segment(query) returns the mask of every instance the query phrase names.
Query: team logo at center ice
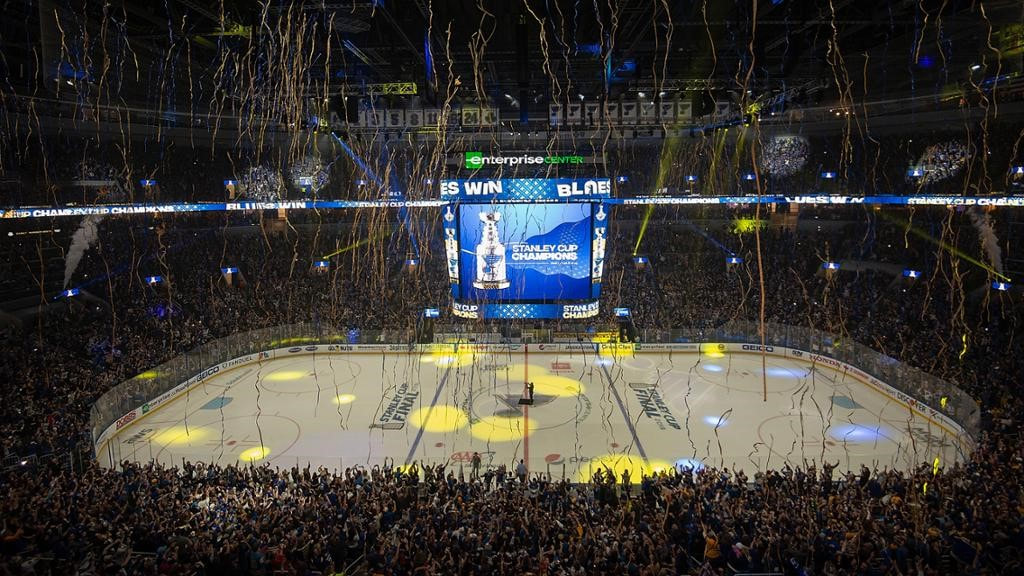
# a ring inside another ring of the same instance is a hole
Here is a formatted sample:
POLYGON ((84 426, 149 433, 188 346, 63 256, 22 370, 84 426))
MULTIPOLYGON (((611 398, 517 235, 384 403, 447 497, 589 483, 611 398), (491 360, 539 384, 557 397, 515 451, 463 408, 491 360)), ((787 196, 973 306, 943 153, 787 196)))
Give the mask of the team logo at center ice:
MULTIPOLYGON (((584 385, 574 377, 565 374, 566 367, 572 364, 562 359, 544 364, 556 367, 561 374, 556 374, 554 369, 548 369, 543 366, 530 364, 528 378, 535 382, 533 404, 529 410, 530 430, 551 429, 585 421, 592 412, 592 403, 584 392, 584 385)), ((470 417, 470 424, 476 424, 486 421, 505 423, 521 434, 522 420, 526 415, 518 401, 523 397, 522 365, 510 365, 496 371, 497 387, 490 381, 482 383, 487 393, 477 389, 462 402, 462 407, 470 417)), ((494 429, 495 435, 501 435, 501 430, 494 429)))

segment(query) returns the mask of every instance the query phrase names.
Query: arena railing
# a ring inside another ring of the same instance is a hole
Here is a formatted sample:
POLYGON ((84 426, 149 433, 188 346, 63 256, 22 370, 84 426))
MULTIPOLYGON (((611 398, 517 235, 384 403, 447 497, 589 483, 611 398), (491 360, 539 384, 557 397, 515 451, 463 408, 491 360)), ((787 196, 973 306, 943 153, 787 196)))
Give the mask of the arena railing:
MULTIPOLYGON (((409 331, 327 331, 314 324, 293 324, 244 332, 211 341, 116 386, 101 396, 91 409, 90 426, 94 441, 106 429, 130 412, 211 367, 235 358, 283 347, 318 344, 407 344, 413 341, 409 331)), ((929 407, 960 425, 972 439, 977 439, 981 424, 980 408, 977 402, 966 393, 950 383, 853 341, 821 330, 786 325, 766 324, 763 342, 767 345, 794 349, 834 359, 853 366, 906 395, 914 405, 929 407)), ((759 324, 754 322, 734 322, 715 329, 680 329, 643 332, 642 341, 649 343, 737 343, 758 344, 762 342, 759 324)), ((601 334, 591 326, 578 329, 534 329, 515 332, 508 341, 542 343, 577 341, 588 341, 601 334)), ((471 341, 463 326, 458 341, 471 341)), ((498 334, 487 334, 486 341, 503 340, 498 334)), ((602 332, 606 338, 614 332, 602 332)))

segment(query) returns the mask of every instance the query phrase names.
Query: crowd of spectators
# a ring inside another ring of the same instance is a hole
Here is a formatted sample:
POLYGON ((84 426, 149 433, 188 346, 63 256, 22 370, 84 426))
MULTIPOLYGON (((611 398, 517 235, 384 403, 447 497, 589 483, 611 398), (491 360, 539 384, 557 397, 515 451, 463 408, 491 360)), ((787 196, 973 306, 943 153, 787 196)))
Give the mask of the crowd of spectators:
POLYGON ((117 171, 110 165, 96 160, 93 158, 89 157, 79 161, 71 175, 75 180, 98 181, 110 181, 115 180, 118 176, 117 171))
POLYGON ((255 165, 248 168, 239 183, 245 198, 255 201, 275 201, 281 199, 284 188, 284 182, 280 174, 269 166, 263 165, 255 165))
MULTIPOLYGON (((1024 407, 1014 387, 1020 370, 1020 308, 1013 297, 971 297, 942 270, 951 258, 940 254, 923 281, 908 282, 873 267, 860 272, 821 273, 821 261, 848 259, 882 264, 935 255, 934 248, 902 239, 898 225, 864 233, 861 226, 763 230, 764 319, 838 333, 958 384, 985 406, 984 431, 968 461, 933 472, 930 462, 910 471, 865 470, 860 474, 836 474, 827 462, 747 475, 739 470, 672 471, 627 482, 605 475, 584 486, 534 476, 523 483, 503 467, 466 480, 456 468, 314 470, 186 464, 174 468, 126 463, 117 471, 41 457, 79 445, 94 399, 111 386, 213 338, 249 329, 299 322, 321 323, 331 329, 408 328, 417 309, 444 301, 447 288, 443 250, 436 242, 423 245, 419 273, 410 274, 393 255, 410 249, 388 225, 381 241, 359 244, 358 238, 381 238, 381 232, 358 220, 321 226, 312 220, 278 228, 264 221, 236 221, 232 227, 206 226, 200 217, 180 226, 140 219, 109 219, 101 225, 101 242, 86 256, 76 276, 97 299, 71 302, 20 333, 9 333, 0 364, 5 385, 0 394, 0 443, 9 469, 1 473, 0 573, 163 574, 331 574, 353 565, 372 574, 705 574, 776 571, 787 574, 1014 574, 1023 571, 1024 513, 1019 477, 1024 470, 1019 414, 1024 407), (311 270, 311 261, 348 247, 326 274, 311 270), (162 274, 167 283, 150 287, 140 280, 146 274, 162 274), (225 265, 241 269, 229 283, 218 271, 225 265), (970 330, 970 348, 953 347, 970 330)), ((753 237, 667 224, 651 226, 642 244, 653 257, 639 270, 629 256, 636 236, 625 221, 610 246, 605 295, 633 308, 640 328, 705 327, 761 318, 761 286, 753 237), (726 266, 723 247, 745 259, 742 265, 726 266)))
POLYGON ((967 164, 969 157, 969 150, 964 143, 957 141, 948 141, 929 146, 922 155, 914 169, 922 172, 918 175, 914 172, 910 172, 912 178, 917 180, 920 185, 928 185, 952 178, 962 171, 967 164))
MULTIPOLYGON (((758 184, 763 192, 783 195, 796 188, 851 195, 1000 193, 1011 186, 1010 170, 1021 163, 1012 144, 1019 136, 1020 126, 1001 124, 968 136, 954 130, 929 133, 881 133, 870 138, 805 134, 767 134, 759 137, 752 156, 744 138, 718 137, 713 130, 694 138, 676 139, 669 148, 649 141, 625 141, 596 148, 592 155, 602 157, 629 181, 615 183, 616 194, 629 196, 655 193, 663 189, 676 193, 723 195, 756 194, 758 184), (966 171, 991 185, 983 189, 966 189, 960 177, 966 171), (987 159, 967 170, 970 150, 986 151, 987 159), (758 165, 761 179, 746 179, 758 165), (835 175, 826 181, 820 176, 827 171, 835 175), (921 168, 920 176, 910 176, 914 168, 921 168), (991 146, 996 142, 1006 142, 1007 146, 991 146)), ((225 202, 231 195, 222 184, 226 179, 240 182, 233 194, 257 201, 317 197, 337 199, 366 198, 368 187, 358 182, 374 181, 349 161, 346 153, 329 142, 321 142, 317 155, 299 149, 280 154, 271 149, 191 148, 173 146, 136 148, 122 142, 98 144, 91 140, 72 139, 57 142, 21 161, 27 165, 16 167, 35 192, 7 200, 4 204, 99 203, 124 200, 110 189, 97 196, 83 196, 71 181, 115 179, 128 201, 225 202), (138 184, 144 179, 159 182, 159 190, 145 189, 138 184)), ((370 169, 389 182, 434 180, 442 154, 424 159, 369 164, 370 169)), ((363 158, 383 157, 383 149, 351 140, 352 153, 363 158)), ((407 194, 436 194, 436 190, 416 184, 403 191, 407 194)), ((387 152, 394 158, 402 158, 409 150, 391 146, 387 152)))
POLYGON ((329 574, 357 564, 371 574, 670 574, 743 572, 801 574, 1012 574, 1020 571, 1019 475, 1023 469, 1012 417, 1000 418, 970 463, 934 475, 927 464, 907 474, 889 470, 835 476, 830 465, 758 473, 751 479, 739 470, 668 471, 628 483, 604 474, 587 486, 552 481, 539 474, 523 482, 500 469, 482 479, 468 479, 445 467, 350 469, 339 471, 185 464, 176 468, 125 463, 118 472, 93 468, 77 476, 62 470, 49 475, 16 473, 8 477, 8 498, 1 506, 7 518, 3 543, 10 573, 31 562, 16 554, 44 550, 51 552, 67 572, 165 574, 329 574))
POLYGON ((301 159, 290 164, 289 168, 289 172, 292 182, 297 184, 300 189, 307 194, 313 194, 322 190, 330 182, 330 167, 325 165, 321 159, 313 156, 306 156, 301 159))
POLYGON ((777 136, 771 138, 764 144, 761 155, 762 170, 774 177, 786 177, 797 173, 803 169, 810 153, 810 144, 805 138, 793 136, 777 136))
POLYGON ((367 330, 390 328, 410 330, 415 321, 409 311, 436 304, 444 299, 444 269, 439 266, 421 266, 415 274, 406 274, 387 253, 391 245, 367 246, 331 260, 333 268, 323 274, 312 263, 366 235, 381 238, 385 233, 335 225, 312 228, 302 224, 303 232, 293 236, 241 222, 223 230, 196 219, 188 229, 172 230, 143 221, 107 220, 101 226, 101 242, 86 254, 73 280, 88 296, 47 307, 52 311, 34 320, 20 333, 9 334, 0 371, 7 378, 0 410, 0 455, 12 459, 62 450, 79 437, 71 432, 84 430, 90 406, 105 389, 210 340, 247 330, 307 322, 343 333, 351 326, 367 330), (223 267, 239 268, 229 281, 220 271, 223 267), (162 282, 150 286, 144 282, 146 276, 161 276, 162 282), (359 268, 375 270, 375 274, 355 274, 359 268), (97 293, 105 302, 90 298, 97 293))

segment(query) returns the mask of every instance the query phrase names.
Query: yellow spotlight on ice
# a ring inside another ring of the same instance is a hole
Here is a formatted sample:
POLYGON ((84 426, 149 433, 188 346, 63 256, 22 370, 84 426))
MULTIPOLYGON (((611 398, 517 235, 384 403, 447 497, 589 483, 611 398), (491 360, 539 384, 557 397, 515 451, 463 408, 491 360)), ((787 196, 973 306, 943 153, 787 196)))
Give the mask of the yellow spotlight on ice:
POLYGON ((723 349, 721 348, 719 344, 702 344, 700 347, 701 352, 707 356, 713 358, 721 358, 725 356, 723 349))
POLYGON ((471 351, 464 351, 452 352, 450 348, 446 350, 436 350, 433 354, 435 365, 443 367, 464 367, 472 364, 475 359, 475 354, 471 351))
POLYGON ((412 425, 429 432, 439 433, 452 432, 465 427, 469 421, 467 414, 458 407, 450 405, 436 405, 438 406, 420 408, 410 414, 409 421, 412 425))
POLYGON ((650 469, 650 474, 658 474, 669 471, 674 471, 674 467, 666 461, 660 460, 649 460, 648 465, 650 469))
POLYGON ((149 370, 144 372, 137 375, 136 378, 146 380, 151 379, 155 379, 159 374, 156 370, 149 370))
MULTIPOLYGON (((403 474, 409 474, 413 467, 413 464, 404 464, 396 466, 395 469, 399 472, 403 474)), ((419 469, 417 466, 417 473, 419 469)))
POLYGON ((528 379, 535 384, 534 395, 540 395, 564 397, 569 396, 578 396, 583 393, 584 387, 582 383, 574 379, 558 375, 546 374, 541 374, 536 377, 532 376, 528 379))
POLYGON ((199 441, 208 436, 208 431, 202 428, 198 427, 175 426, 162 430, 153 436, 153 441, 158 444, 164 446, 189 444, 195 441, 199 441))
POLYGON ((354 394, 338 394, 333 400, 334 403, 338 405, 343 405, 352 403, 356 398, 354 394))
POLYGON ((270 449, 264 446, 257 446, 243 451, 239 456, 239 460, 252 463, 266 458, 270 453, 270 449))
POLYGON ((307 375, 307 372, 303 371, 292 370, 290 371, 280 371, 274 372, 264 377, 265 380, 277 382, 288 381, 292 381, 300 379, 307 375))
MULTIPOLYGON (((524 429, 523 418, 517 417, 495 416, 489 416, 480 419, 471 426, 471 434, 478 439, 490 442, 502 442, 517 441, 523 439, 525 430, 524 429)), ((528 417, 526 426, 531 433, 537 429, 537 421, 528 417)))
POLYGON ((638 455, 608 454, 596 458, 583 465, 580 471, 580 478, 582 483, 589 483, 592 479, 594 473, 601 469, 605 475, 610 468, 615 474, 617 482, 622 482, 623 471, 629 470, 631 483, 638 484, 644 475, 649 475, 672 468, 671 464, 662 460, 652 460, 646 461, 638 455))

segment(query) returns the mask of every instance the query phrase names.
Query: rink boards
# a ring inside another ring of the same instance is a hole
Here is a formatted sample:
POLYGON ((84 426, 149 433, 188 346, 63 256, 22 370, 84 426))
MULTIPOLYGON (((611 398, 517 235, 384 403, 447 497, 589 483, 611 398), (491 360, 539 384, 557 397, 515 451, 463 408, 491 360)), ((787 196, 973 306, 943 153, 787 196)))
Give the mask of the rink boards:
POLYGON ((243 462, 338 467, 448 462, 466 469, 474 451, 480 454, 484 467, 526 459, 530 469, 585 481, 598 465, 641 472, 678 465, 739 467, 748 471, 814 462, 839 462, 841 469, 859 470, 860 465, 906 469, 922 463, 953 463, 970 451, 970 440, 948 416, 850 366, 825 356, 778 347, 743 344, 699 344, 602 345, 583 343, 520 345, 343 346, 327 345, 282 348, 238 358, 211 368, 123 416, 97 438, 97 457, 108 466, 122 460, 243 462), (519 405, 527 381, 535 383, 534 405, 519 405))

